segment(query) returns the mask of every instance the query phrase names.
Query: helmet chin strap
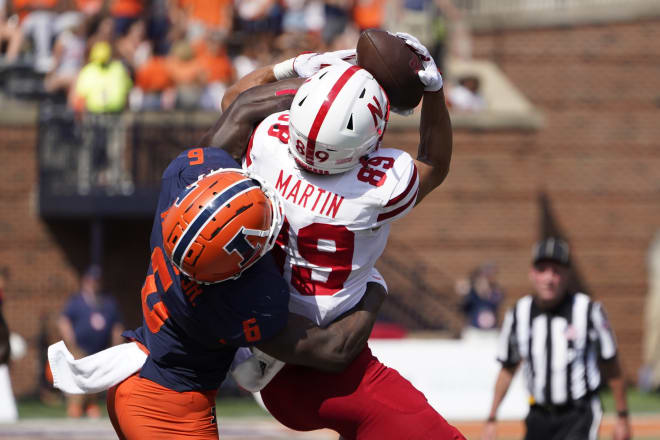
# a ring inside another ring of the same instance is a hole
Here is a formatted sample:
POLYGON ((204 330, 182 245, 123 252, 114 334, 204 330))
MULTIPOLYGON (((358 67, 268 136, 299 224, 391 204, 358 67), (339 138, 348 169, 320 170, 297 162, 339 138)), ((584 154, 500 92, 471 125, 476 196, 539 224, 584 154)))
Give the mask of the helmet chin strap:
POLYGON ((262 230, 250 229, 244 228, 243 231, 244 234, 253 236, 264 237, 269 235, 269 231, 267 230, 262 230))

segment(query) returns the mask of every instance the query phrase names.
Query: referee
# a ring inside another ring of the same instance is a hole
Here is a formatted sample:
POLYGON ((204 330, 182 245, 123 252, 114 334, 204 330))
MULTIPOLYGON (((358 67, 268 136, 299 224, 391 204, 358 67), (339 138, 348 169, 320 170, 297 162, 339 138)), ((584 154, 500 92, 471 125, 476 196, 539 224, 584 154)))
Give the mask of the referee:
POLYGON ((603 409, 598 394, 604 379, 612 390, 617 410, 617 418, 613 439, 626 440, 631 437, 624 382, 618 358, 615 338, 601 304, 583 293, 567 293, 567 283, 569 272, 569 248, 565 242, 557 238, 549 238, 535 244, 529 277, 534 289, 533 294, 523 297, 507 312, 502 328, 498 350, 498 361, 503 365, 496 380, 493 401, 483 436, 484 440, 496 439, 496 413, 510 385, 515 372, 522 362, 525 383, 530 395, 530 410, 525 420, 526 430, 525 440, 596 440, 603 409))

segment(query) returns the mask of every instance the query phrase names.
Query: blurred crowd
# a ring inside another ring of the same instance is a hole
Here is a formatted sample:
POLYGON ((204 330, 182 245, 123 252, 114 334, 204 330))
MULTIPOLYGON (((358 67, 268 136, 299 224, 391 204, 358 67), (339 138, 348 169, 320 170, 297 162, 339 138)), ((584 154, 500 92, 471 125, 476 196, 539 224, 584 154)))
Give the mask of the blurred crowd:
MULTIPOLYGON (((125 110, 189 108, 216 109, 227 86, 256 67, 309 50, 323 51, 354 46, 360 31, 367 28, 382 27, 387 0, 82 0, 0 0, 0 72, 26 66, 42 77, 44 93, 67 103, 76 110, 86 109, 94 113, 110 113, 125 110)), ((427 1, 403 2, 405 8, 424 8, 427 1)))
POLYGON ((354 47, 360 31, 369 28, 385 28, 388 20, 420 38, 431 50, 441 69, 448 21, 456 22, 458 13, 449 0, 116 0, 0 0, 0 84, 5 73, 22 69, 18 75, 22 79, 33 76, 39 84, 39 94, 67 104, 75 110, 87 110, 93 113, 116 113, 124 110, 195 109, 217 110, 225 90, 234 80, 267 63, 293 56, 303 51, 322 51, 354 47))

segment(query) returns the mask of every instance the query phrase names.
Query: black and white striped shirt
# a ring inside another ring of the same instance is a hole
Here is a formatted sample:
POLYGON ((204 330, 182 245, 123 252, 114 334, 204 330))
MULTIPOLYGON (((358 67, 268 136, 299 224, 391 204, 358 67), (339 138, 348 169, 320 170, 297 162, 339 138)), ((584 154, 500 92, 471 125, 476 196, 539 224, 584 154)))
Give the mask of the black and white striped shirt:
POLYGON ((536 305, 531 295, 522 298, 507 312, 502 328, 498 350, 498 360, 505 366, 517 365, 522 360, 525 383, 535 403, 541 404, 562 405, 585 396, 598 390, 601 380, 598 364, 599 359, 608 360, 618 354, 615 339, 601 304, 593 301, 584 293, 568 294, 560 305, 551 311, 543 311, 536 305))

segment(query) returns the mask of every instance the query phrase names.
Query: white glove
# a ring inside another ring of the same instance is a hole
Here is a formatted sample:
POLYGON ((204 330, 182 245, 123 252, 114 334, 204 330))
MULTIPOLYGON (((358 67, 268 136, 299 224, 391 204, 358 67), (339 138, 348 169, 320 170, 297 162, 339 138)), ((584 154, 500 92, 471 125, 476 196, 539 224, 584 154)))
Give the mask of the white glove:
POLYGON ((264 388, 283 367, 285 363, 280 361, 253 347, 249 349, 242 347, 237 352, 231 367, 231 375, 239 386, 246 390, 254 393, 264 388))
POLYGON ((420 70, 418 73, 420 80, 425 87, 425 91, 435 92, 441 89, 443 85, 443 79, 436 65, 427 48, 415 37, 409 34, 401 32, 397 32, 395 35, 404 41, 406 45, 410 47, 421 59, 424 70, 420 70))
POLYGON ((340 64, 346 62, 355 65, 357 61, 356 49, 348 49, 346 50, 340 50, 332 52, 318 53, 304 53, 292 58, 277 64, 273 67, 273 72, 277 80, 298 77, 307 78, 313 75, 323 68, 331 65, 340 64))

